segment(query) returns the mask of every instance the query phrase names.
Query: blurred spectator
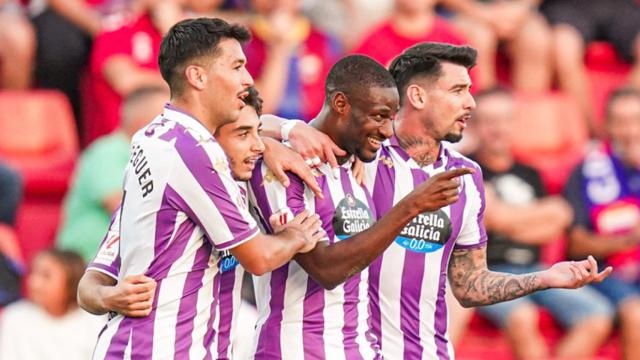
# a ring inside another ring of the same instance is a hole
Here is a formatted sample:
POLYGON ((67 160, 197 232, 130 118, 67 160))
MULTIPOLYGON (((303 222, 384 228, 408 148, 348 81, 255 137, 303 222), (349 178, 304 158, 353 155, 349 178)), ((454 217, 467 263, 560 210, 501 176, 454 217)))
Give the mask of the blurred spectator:
POLYGON ((84 264, 80 256, 71 252, 55 250, 48 250, 37 255, 32 264, 31 272, 27 278, 28 300, 22 300, 8 306, 0 316, 0 358, 15 360, 50 359, 70 360, 91 358, 95 340, 106 319, 91 315, 78 308, 76 301, 77 284, 84 271, 84 264))
MULTIPOLYGON (((510 93, 501 89, 494 89, 476 95, 475 123, 479 144, 478 151, 474 156, 483 171, 486 193, 485 221, 488 233, 487 261, 490 270, 520 274, 539 271, 544 268, 540 261, 541 246, 561 237, 572 219, 571 207, 560 197, 546 195, 539 175, 537 171, 516 161, 511 152, 513 128, 513 100, 510 93)), ((605 298, 592 288, 584 287, 577 289, 551 289, 529 295, 523 298, 478 308, 478 311, 504 330, 518 359, 533 359, 548 358, 550 354, 544 339, 538 328, 538 312, 536 304, 548 310, 568 331, 555 348, 555 355, 562 358, 582 358, 593 355, 607 338, 612 328, 614 311, 605 298)))
POLYGON ((640 91, 629 89, 619 89, 612 93, 607 103, 606 112, 606 127, 609 142, 595 146, 588 152, 585 159, 573 172, 565 188, 565 196, 573 208, 575 215, 575 219, 570 230, 569 255, 576 259, 588 254, 605 261, 602 266, 612 265, 614 270, 611 276, 594 286, 616 306, 619 314, 625 359, 640 359, 640 275, 640 91))
POLYGON ((302 0, 302 10, 317 27, 338 39, 342 44, 344 49, 352 49, 360 41, 363 34, 372 26, 388 17, 391 12, 394 0, 379 0, 375 1, 365 0, 302 0))
POLYGON ((161 88, 142 88, 132 93, 126 98, 122 111, 120 128, 112 134, 100 138, 84 151, 76 168, 72 185, 65 199, 63 224, 57 238, 57 247, 74 251, 80 254, 86 261, 90 261, 95 255, 102 239, 110 223, 111 215, 119 205, 122 197, 122 184, 124 170, 129 159, 130 141, 135 132, 152 120, 162 109, 164 104, 168 99, 168 92, 161 88))
POLYGON ((21 4, 16 0, 0 0, 0 38, 0 89, 15 89, 20 90, 29 88, 32 80, 32 70, 36 47, 34 30, 25 15, 21 4))
MULTIPOLYGON (((372 29, 352 52, 368 55, 386 66, 391 60, 405 49, 419 42, 443 42, 458 45, 468 43, 454 28, 453 25, 437 15, 435 11, 436 0, 396 0, 391 16, 386 20, 372 29)), ((492 80, 485 76, 486 68, 479 57, 477 66, 473 70, 474 87, 483 88, 493 85, 492 80)))
POLYGON ((15 232, 13 228, 15 221, 17 209, 20 202, 22 191, 22 184, 19 175, 14 172, 0 163, 0 308, 16 300, 20 297, 20 281, 24 267, 23 260, 15 232))
POLYGON ((631 78, 632 85, 640 87, 640 41, 638 34, 640 27, 640 4, 634 0, 545 0, 540 8, 553 26, 554 48, 554 60, 558 73, 558 78, 560 87, 574 96, 579 102, 586 116, 590 127, 593 134, 598 134, 592 102, 590 87, 584 62, 585 49, 588 43, 595 40, 605 40, 611 43, 622 58, 635 63, 631 78))
POLYGON ((127 24, 114 31, 101 33, 96 39, 90 61, 91 88, 87 100, 87 109, 84 119, 85 135, 84 140, 87 145, 100 136, 111 133, 119 125, 120 106, 123 98, 140 88, 148 86, 167 86, 159 73, 157 59, 165 23, 153 17, 153 9, 150 5, 142 9, 138 17, 127 24))
POLYGON ((513 1, 491 0, 441 0, 442 4, 459 13, 452 20, 470 42, 479 51, 479 67, 485 71, 480 77, 488 84, 496 84, 496 57, 499 47, 503 46, 511 61, 511 84, 516 91, 539 92, 550 90, 553 72, 551 51, 552 41, 550 28, 543 16, 537 10, 537 6, 540 0, 523 0, 513 1))
POLYGON ((257 14, 250 27, 254 37, 245 47, 245 53, 248 60, 247 68, 255 79, 256 86, 264 99, 264 113, 272 113, 287 118, 312 119, 321 108, 324 100, 324 80, 330 68, 341 54, 340 44, 337 40, 318 30, 300 12, 300 0, 251 0, 252 7, 257 14))

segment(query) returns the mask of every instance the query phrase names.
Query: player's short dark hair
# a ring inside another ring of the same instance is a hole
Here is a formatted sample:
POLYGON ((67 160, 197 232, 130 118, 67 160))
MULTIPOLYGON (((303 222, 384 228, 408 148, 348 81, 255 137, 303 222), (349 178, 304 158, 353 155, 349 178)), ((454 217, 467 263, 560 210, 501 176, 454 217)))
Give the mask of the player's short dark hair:
POLYGON ((378 87, 396 87, 395 81, 387 69, 375 60, 365 55, 350 55, 344 57, 335 63, 330 70, 325 82, 325 103, 330 103, 333 94, 337 91, 343 92, 347 95, 362 96, 368 93, 369 88, 378 87))
POLYGON ((164 37, 160 46, 158 62, 162 77, 168 83, 172 95, 178 95, 183 91, 184 83, 182 76, 187 62, 205 55, 216 56, 219 50, 218 45, 221 40, 229 38, 235 39, 241 43, 248 41, 251 37, 250 33, 245 27, 234 24, 230 24, 223 20, 216 18, 198 18, 180 21, 173 26, 164 37))
POLYGON ((243 99, 246 105, 252 107, 256 112, 258 116, 262 115, 263 100, 260 96, 258 91, 255 87, 251 86, 248 90, 249 95, 243 99))
POLYGON ((449 44, 433 42, 426 42, 417 44, 404 50, 403 53, 396 57, 389 66, 389 70, 397 84, 400 97, 400 103, 402 103, 405 96, 406 89, 412 81, 419 77, 436 79, 440 77, 442 73, 441 62, 449 62, 470 69, 475 65, 477 57, 477 51, 473 48, 469 46, 458 46, 449 44))
POLYGON ((617 88, 610 92, 605 105, 605 114, 607 119, 610 119, 612 109, 614 102, 622 98, 629 97, 635 97, 640 102, 640 90, 633 87, 624 86, 617 88))

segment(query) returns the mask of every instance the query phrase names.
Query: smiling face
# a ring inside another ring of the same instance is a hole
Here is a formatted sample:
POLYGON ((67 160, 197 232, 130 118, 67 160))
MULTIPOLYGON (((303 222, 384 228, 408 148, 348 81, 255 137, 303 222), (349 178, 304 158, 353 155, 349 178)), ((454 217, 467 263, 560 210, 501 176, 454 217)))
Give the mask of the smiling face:
POLYGON ((426 101, 426 105, 421 111, 421 116, 427 130, 435 140, 440 141, 458 142, 462 139, 463 133, 471 116, 471 112, 475 107, 475 102, 470 92, 471 80, 466 67, 443 61, 441 65, 441 73, 438 79, 427 85, 422 87, 426 101))
POLYGON ((398 111, 399 103, 399 99, 398 92, 396 87, 371 87, 368 92, 360 97, 356 96, 352 96, 348 99, 350 106, 342 133, 340 136, 341 147, 346 150, 349 154, 355 154, 361 161, 368 162, 374 160, 377 152, 380 148, 382 142, 393 135, 392 121, 398 111))
POLYGON ((217 125, 220 126, 230 122, 236 121, 245 105, 243 99, 248 94, 247 90, 253 83, 253 79, 245 67, 246 59, 240 44, 237 40, 228 38, 220 41, 217 55, 211 60, 206 69, 206 85, 203 90, 206 101, 209 105, 212 114, 220 121, 217 125))
POLYGON ((261 156, 265 148, 259 134, 261 123, 257 114, 254 108, 250 106, 246 106, 241 110, 239 120, 225 125, 217 129, 215 136, 229 159, 229 161, 234 178, 239 181, 246 181, 250 180, 256 162, 261 156))

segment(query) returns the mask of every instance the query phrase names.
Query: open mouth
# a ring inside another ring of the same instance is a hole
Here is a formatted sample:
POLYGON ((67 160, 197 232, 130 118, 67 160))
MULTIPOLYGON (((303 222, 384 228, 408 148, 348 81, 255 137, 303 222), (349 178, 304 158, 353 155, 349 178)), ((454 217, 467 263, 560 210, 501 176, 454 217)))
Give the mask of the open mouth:
POLYGON ((455 122, 459 123, 462 127, 463 129, 467 127, 467 124, 471 117, 470 115, 464 115, 455 120, 457 121, 455 122))
POLYGON ((368 143, 374 148, 376 149, 380 148, 381 144, 382 144, 382 140, 372 136, 367 136, 368 143))

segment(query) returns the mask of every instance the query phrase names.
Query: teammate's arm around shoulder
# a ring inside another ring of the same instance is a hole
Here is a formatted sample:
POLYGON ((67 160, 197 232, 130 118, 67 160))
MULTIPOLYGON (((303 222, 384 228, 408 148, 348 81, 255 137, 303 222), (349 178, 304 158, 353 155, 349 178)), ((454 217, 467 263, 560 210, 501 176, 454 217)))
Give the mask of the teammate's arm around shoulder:
POLYGON ((249 240, 235 247, 230 250, 246 270, 255 275, 259 276, 278 268, 290 260, 295 254, 307 252, 314 248, 319 240, 323 238, 326 234, 322 228, 319 218, 315 213, 311 215, 306 210, 299 214, 280 231, 272 235, 267 235, 260 233, 249 240))
POLYGON ((473 249, 454 249, 449 264, 448 272, 453 294, 464 307, 487 305, 510 300, 527 295, 536 291, 552 288, 578 288, 593 282, 600 282, 611 273, 613 268, 609 267, 599 273, 596 260, 591 256, 581 261, 566 261, 558 263, 543 271, 519 275, 491 271, 487 268, 486 253, 486 246, 473 249))

